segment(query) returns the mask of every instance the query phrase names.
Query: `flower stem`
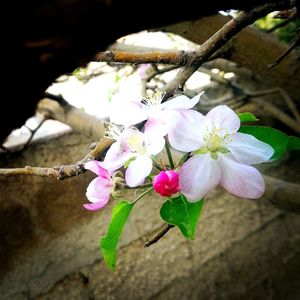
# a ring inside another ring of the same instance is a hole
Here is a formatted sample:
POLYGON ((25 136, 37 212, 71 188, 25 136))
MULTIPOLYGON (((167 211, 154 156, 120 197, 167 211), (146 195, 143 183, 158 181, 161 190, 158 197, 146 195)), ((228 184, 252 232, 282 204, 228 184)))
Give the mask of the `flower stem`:
POLYGON ((127 185, 124 186, 125 189, 143 189, 148 188, 153 186, 153 184, 151 183, 146 183, 148 184, 144 184, 136 187, 131 187, 127 185))
POLYGON ((152 187, 148 189, 138 196, 132 203, 135 203, 143 197, 148 193, 154 189, 153 186, 152 187))
POLYGON ((166 137, 165 138, 165 146, 167 154, 171 168, 174 169, 174 164, 172 156, 170 149, 169 141, 168 141, 166 137))

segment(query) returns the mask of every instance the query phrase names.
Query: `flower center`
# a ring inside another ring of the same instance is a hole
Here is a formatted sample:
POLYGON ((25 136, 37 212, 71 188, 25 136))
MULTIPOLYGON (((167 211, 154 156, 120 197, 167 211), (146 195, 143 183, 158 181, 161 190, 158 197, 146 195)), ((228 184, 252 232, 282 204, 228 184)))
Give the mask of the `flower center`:
POLYGON ((158 107, 161 103, 163 97, 163 93, 161 92, 157 92, 148 97, 143 99, 143 102, 147 105, 153 107, 158 107))
POLYGON ((198 150, 194 151, 194 154, 204 154, 210 152, 211 156, 213 159, 217 159, 219 153, 224 153, 224 154, 229 152, 226 147, 229 142, 229 135, 227 130, 225 129, 220 130, 220 129, 214 126, 211 130, 207 129, 205 133, 204 138, 205 145, 198 149, 198 150))
POLYGON ((146 152, 146 150, 143 144, 143 136, 139 135, 133 135, 128 138, 127 143, 131 151, 134 152, 138 153, 140 155, 144 155, 146 152))

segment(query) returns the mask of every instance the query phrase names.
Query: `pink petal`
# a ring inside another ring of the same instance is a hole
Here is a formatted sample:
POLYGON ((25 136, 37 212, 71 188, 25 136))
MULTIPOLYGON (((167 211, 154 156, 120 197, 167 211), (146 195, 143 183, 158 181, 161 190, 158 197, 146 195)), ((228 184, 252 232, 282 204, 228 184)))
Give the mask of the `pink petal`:
POLYGON ((145 125, 145 131, 144 131, 147 135, 151 135, 154 137, 159 136, 163 136, 167 135, 168 131, 168 127, 166 123, 162 120, 159 119, 149 118, 145 125))
POLYGON ((105 169, 102 167, 100 162, 95 160, 87 162, 84 166, 84 168, 93 172, 99 176, 103 177, 104 178, 108 178, 110 177, 110 173, 105 169))
POLYGON ((209 154, 196 155, 187 160, 179 171, 179 188, 182 193, 186 196, 189 202, 196 202, 202 199, 209 192, 216 187, 220 180, 221 176, 220 168, 217 163, 217 160, 213 160, 209 154))
POLYGON ((145 178, 151 173, 152 167, 152 160, 146 155, 140 155, 142 156, 137 156, 135 160, 130 163, 126 171, 125 176, 126 183, 131 187, 135 187, 144 183, 145 178))
POLYGON ((87 188, 86 197, 92 202, 97 202, 101 200, 107 199, 109 197, 113 187, 113 183, 111 178, 107 179, 104 179, 100 177, 98 177, 93 180, 92 180, 87 188))
POLYGON ((193 151, 198 149, 204 144, 203 139, 203 133, 204 131, 203 126, 204 116, 196 111, 192 110, 182 110, 173 113, 173 124, 169 127, 171 127, 170 131, 168 135, 171 146, 175 149, 180 151, 187 152, 193 151))
POLYGON ((264 192, 265 188, 264 180, 258 170, 251 166, 244 165, 237 162, 234 159, 230 154, 220 156, 218 161, 220 165, 222 173, 220 184, 229 192, 236 196, 244 198, 255 199, 261 197, 264 192))
POLYGON ((173 109, 189 109, 193 107, 198 103, 200 99, 200 95, 198 95, 191 99, 184 95, 179 95, 181 96, 178 96, 169 100, 168 100, 161 104, 161 108, 164 109, 168 110, 173 109))
POLYGON ((122 151, 122 150, 119 143, 117 142, 112 145, 108 151, 105 158, 103 162, 100 162, 100 166, 112 172, 118 169, 124 165, 129 159, 133 157, 133 153, 129 151, 122 151))
POLYGON ((105 206, 107 203, 109 199, 109 196, 105 201, 101 201, 93 203, 85 204, 83 204, 83 207, 88 210, 93 210, 91 211, 97 210, 105 206))
POLYGON ((238 162, 244 164, 248 165, 257 164, 264 162, 271 158, 274 153, 274 149, 269 145, 265 143, 260 141, 251 135, 240 133, 238 132, 231 136, 232 141, 227 147, 238 162))
POLYGON ((143 109, 143 107, 141 103, 136 101, 126 101, 122 102, 118 102, 113 104, 111 109, 110 120, 113 123, 128 126, 136 124, 141 122, 147 119, 147 115, 146 113, 143 109))
POLYGON ((240 120, 237 114, 231 109, 228 106, 224 105, 219 105, 207 113, 206 118, 212 122, 213 126, 216 126, 217 128, 224 129, 230 133, 235 132, 239 129, 240 125, 240 120))

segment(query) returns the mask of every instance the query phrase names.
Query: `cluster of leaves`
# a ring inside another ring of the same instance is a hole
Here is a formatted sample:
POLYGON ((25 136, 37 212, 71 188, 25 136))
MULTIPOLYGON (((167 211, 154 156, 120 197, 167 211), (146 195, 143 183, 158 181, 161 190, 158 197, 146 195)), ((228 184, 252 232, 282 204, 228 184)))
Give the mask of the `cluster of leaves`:
MULTIPOLYGON (((194 239, 195 235, 196 225, 200 217, 204 203, 204 199, 195 203, 191 203, 186 200, 185 196, 179 193, 177 196, 168 198, 163 204, 160 210, 160 217, 167 223, 176 226, 187 239, 194 239)), ((135 203, 122 200, 114 207, 112 214, 112 218, 105 236, 100 241, 100 247, 105 261, 109 268, 115 270, 116 266, 117 250, 117 245, 126 222, 135 203)), ((293 136, 289 136, 279 130, 263 126, 254 126, 244 125, 240 127, 240 132, 252 135, 258 139, 272 146, 274 150, 274 154, 271 160, 279 160, 287 151, 294 150, 300 150, 300 138, 293 136)), ((242 123, 258 121, 255 116, 248 112, 239 114, 240 119, 242 123)))

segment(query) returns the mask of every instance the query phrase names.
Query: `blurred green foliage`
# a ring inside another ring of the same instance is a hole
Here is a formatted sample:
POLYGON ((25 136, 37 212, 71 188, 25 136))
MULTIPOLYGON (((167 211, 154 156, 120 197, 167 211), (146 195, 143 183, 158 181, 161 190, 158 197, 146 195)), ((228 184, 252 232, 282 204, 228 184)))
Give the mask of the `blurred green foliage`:
MULTIPOLYGON (((295 37, 297 30, 300 26, 300 20, 299 18, 295 18, 289 22, 285 25, 274 30, 273 32, 278 38, 280 40, 284 42, 288 43, 295 37)), ((271 30, 273 27, 283 22, 285 23, 285 20, 276 18, 273 18, 272 14, 267 15, 267 16, 260 19, 255 22, 254 26, 262 30, 267 31, 271 30)))

